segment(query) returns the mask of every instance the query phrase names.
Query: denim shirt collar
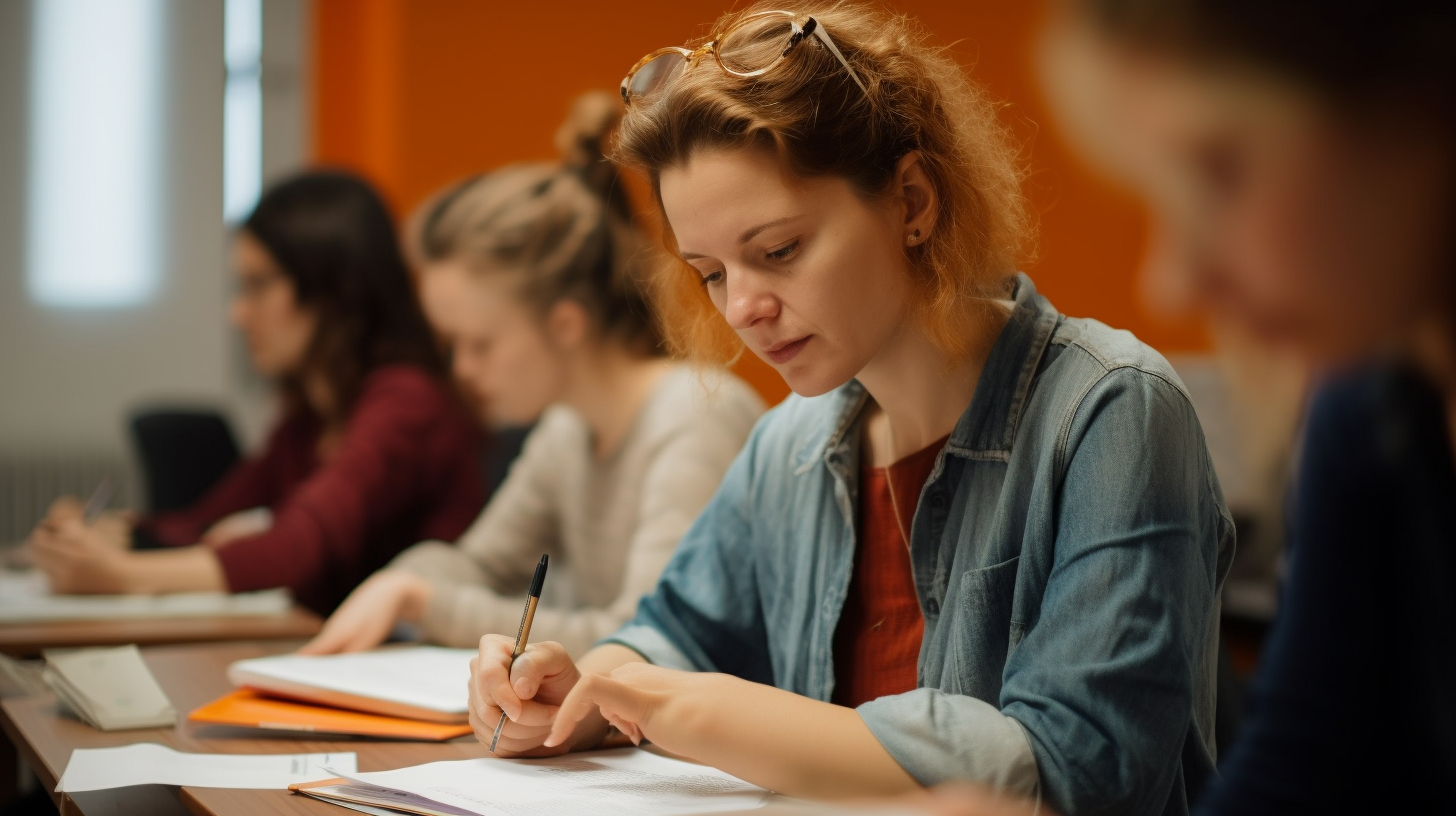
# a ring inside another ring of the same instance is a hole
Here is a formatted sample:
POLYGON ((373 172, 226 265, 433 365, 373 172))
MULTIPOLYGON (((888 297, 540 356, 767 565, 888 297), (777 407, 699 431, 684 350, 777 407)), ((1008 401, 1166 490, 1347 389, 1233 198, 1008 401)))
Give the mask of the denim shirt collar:
MULTIPOLYGON (((947 444, 947 450, 971 459, 1008 461, 1016 432, 1040 362, 1060 319, 1056 309, 1043 297, 1038 295, 1031 279, 1022 272, 1013 277, 1012 312, 986 360, 971 403, 958 421, 947 444)), ((857 446, 843 444, 855 427, 869 394, 859 380, 852 380, 824 398, 832 401, 835 422, 818 433, 809 435, 793 457, 796 470, 802 470, 828 458, 835 449, 853 451, 857 446)))

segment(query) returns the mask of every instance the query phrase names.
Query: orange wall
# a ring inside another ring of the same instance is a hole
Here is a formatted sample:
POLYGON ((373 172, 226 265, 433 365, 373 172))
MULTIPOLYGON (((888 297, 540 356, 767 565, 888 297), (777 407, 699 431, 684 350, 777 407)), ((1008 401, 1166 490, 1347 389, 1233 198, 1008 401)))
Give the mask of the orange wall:
MULTIPOLYGON (((627 68, 644 52, 700 34, 733 0, 639 0, 635 2, 500 2, 496 0, 313 0, 314 160, 359 169, 379 185, 399 213, 406 213, 433 190, 459 176, 510 161, 552 158, 552 135, 573 95, 592 88, 614 89, 627 68)), ((1008 103, 1003 113, 1024 146, 1031 173, 1027 190, 1041 221, 1037 257, 1025 267, 1061 311, 1129 329, 1164 352, 1207 349, 1207 338, 1198 324, 1165 322, 1146 312, 1136 301, 1134 280, 1143 242, 1143 220, 1133 201, 1081 168, 1053 131, 1036 84, 1031 48, 1042 9, 1039 3, 1016 0, 895 0, 894 7, 922 20, 997 98, 1008 103)), ((773 400, 787 390, 763 364, 750 365, 743 373, 773 400)))

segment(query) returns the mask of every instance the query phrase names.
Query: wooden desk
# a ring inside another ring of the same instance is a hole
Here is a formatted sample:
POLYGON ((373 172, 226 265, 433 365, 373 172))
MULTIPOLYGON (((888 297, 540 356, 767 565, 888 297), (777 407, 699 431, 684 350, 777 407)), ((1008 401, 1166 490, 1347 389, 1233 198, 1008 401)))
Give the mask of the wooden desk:
POLYGON ((317 632, 322 622, 314 613, 295 605, 286 613, 277 615, 129 618, 109 620, 0 624, 0 653, 19 658, 38 657, 43 649, 54 648, 121 645, 134 643, 140 646, 227 641, 246 641, 309 638, 317 632))
MULTIPOLYGON (((49 694, 0 700, 0 724, 47 790, 52 792, 74 749, 109 747, 151 741, 179 750, 197 753, 278 753, 357 752, 360 771, 376 771, 435 761, 476 758, 487 754, 486 747, 470 736, 448 743, 417 743, 359 739, 324 740, 229 727, 185 723, 185 713, 231 690, 225 676, 225 666, 236 660, 285 652, 297 647, 299 642, 232 643, 147 648, 142 654, 179 714, 179 726, 104 733, 59 712, 54 697, 49 694)), ((351 811, 284 791, 139 786, 71 795, 51 793, 62 814, 91 813, 193 814, 197 816, 268 813, 338 816, 351 811)))

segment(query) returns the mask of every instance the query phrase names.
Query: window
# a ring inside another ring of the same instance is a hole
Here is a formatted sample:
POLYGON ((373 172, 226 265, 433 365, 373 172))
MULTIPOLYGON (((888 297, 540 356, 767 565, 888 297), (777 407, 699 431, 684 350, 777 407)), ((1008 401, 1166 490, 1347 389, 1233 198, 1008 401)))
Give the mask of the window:
POLYGON ((46 306, 84 308, 130 306, 146 301, 156 288, 161 259, 159 251, 161 79, 163 17, 162 0, 41 0, 33 3, 33 55, 30 106, 30 159, 28 175, 27 286, 32 299, 46 306))
POLYGON ((241 221, 251 212, 260 194, 262 170, 262 93, 261 89, 262 17, 261 0, 225 0, 224 52, 227 76, 224 113, 224 219, 231 224, 241 221))

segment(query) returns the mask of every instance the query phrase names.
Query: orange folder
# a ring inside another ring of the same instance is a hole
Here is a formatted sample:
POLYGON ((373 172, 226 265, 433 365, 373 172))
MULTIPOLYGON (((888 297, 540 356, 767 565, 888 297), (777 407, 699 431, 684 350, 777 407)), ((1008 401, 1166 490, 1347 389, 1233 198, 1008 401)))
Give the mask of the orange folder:
POLYGON ((187 716, 193 722, 296 731, 303 731, 383 737, 396 739, 441 741, 472 733, 469 724, 445 724, 350 711, 263 696, 252 690, 239 689, 196 709, 187 716))

